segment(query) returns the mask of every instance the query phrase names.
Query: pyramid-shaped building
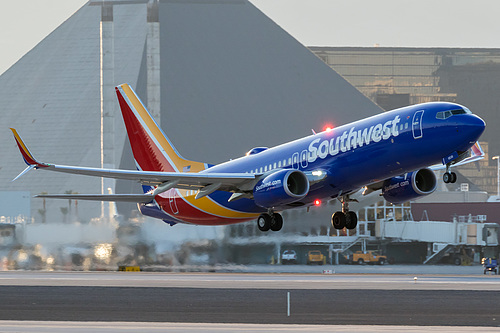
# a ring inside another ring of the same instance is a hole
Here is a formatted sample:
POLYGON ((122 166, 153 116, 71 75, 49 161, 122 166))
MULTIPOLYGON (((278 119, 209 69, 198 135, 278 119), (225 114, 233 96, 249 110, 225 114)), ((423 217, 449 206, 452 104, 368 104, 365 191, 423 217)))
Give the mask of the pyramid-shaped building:
MULTIPOLYGON (((25 168, 8 127, 17 129, 35 156, 43 161, 61 164, 98 167, 102 165, 101 148, 101 100, 113 88, 102 84, 104 78, 111 86, 127 82, 134 87, 146 105, 160 113, 160 125, 184 157, 214 164, 239 156, 255 146, 272 146, 310 134, 311 128, 318 129, 327 123, 337 125, 378 113, 382 110, 363 95, 247 0, 197 1, 163 0, 151 6, 151 1, 90 1, 0 76, 1 124, 0 138, 2 155, 0 162, 0 191, 30 191, 33 195, 41 192, 56 193, 101 193, 101 179, 39 171, 30 172, 15 182, 10 181, 25 168), (103 50, 103 37, 111 45, 112 69, 104 68, 107 54, 103 50), (112 36, 102 37, 105 25, 111 28, 112 36), (157 103, 157 108, 147 103, 157 103)), ((114 112, 106 137, 112 137, 114 167, 135 168, 116 100, 115 107, 104 112, 114 112)), ((77 218, 86 221, 101 214, 100 203, 79 202, 77 218)), ((60 207, 69 205, 63 201, 46 201, 47 220, 61 220, 60 207)), ((118 182, 112 192, 136 192, 141 190, 138 183, 118 182)), ((32 199, 31 214, 40 221, 41 199, 32 199)), ((135 206, 123 205, 120 211, 126 215, 135 206)))

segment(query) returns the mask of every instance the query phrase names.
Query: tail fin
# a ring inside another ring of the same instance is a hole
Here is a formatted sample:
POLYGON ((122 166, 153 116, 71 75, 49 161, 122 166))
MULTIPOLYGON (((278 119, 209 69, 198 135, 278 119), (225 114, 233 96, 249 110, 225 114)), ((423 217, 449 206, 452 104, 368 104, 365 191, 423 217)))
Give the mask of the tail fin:
POLYGON ((116 87, 117 96, 133 153, 137 165, 141 170, 148 171, 179 172, 198 172, 206 168, 204 163, 190 161, 183 158, 178 152, 163 132, 131 87, 126 83, 116 87))

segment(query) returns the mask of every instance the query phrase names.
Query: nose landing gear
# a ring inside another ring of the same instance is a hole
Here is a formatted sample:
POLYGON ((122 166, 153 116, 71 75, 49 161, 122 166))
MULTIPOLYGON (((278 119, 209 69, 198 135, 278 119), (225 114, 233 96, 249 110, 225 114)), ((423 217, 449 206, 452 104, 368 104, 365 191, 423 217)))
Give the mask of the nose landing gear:
POLYGON ((457 177, 456 173, 452 172, 445 172, 443 175, 443 182, 446 183, 455 183, 457 179, 457 177))
POLYGON ((355 212, 349 211, 349 202, 351 201, 358 202, 354 199, 350 199, 348 195, 346 196, 341 196, 340 200, 342 204, 342 211, 338 211, 333 214, 331 220, 332 226, 336 229, 343 229, 344 227, 348 229, 355 229, 357 225, 357 216, 355 212))
POLYGON ((450 166, 448 163, 446 166, 446 171, 443 175, 443 182, 446 183, 454 183, 457 181, 457 177, 456 173, 452 172, 450 172, 450 166))

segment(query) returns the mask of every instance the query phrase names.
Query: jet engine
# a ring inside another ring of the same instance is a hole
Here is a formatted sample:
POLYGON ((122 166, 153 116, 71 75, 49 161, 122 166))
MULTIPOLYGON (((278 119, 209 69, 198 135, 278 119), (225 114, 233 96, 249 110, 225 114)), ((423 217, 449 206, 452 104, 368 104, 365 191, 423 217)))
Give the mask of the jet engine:
POLYGON ((433 171, 427 168, 424 168, 407 174, 385 180, 382 190, 383 197, 389 202, 396 204, 402 203, 419 197, 428 195, 434 192, 437 186, 437 180, 433 171))
POLYGON ((309 191, 309 182, 306 175, 302 172, 297 170, 283 169, 280 170, 268 175, 257 183, 253 191, 254 200, 257 205, 266 208, 276 207, 297 201, 305 197, 309 191))

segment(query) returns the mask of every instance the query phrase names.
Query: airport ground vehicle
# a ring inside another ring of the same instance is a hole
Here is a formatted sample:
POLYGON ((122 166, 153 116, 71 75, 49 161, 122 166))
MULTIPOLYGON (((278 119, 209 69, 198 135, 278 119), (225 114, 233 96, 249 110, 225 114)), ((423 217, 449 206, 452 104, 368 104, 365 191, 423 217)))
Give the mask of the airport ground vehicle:
POLYGON ((326 257, 318 250, 311 250, 313 251, 309 251, 307 257, 307 264, 317 264, 322 265, 325 263, 326 257))
POLYGON ((367 251, 365 252, 361 251, 357 251, 349 256, 347 259, 348 259, 350 263, 364 264, 365 263, 376 263, 382 265, 383 265, 387 262, 387 258, 385 255, 381 255, 376 251, 367 251))
POLYGON ((482 264, 484 268, 484 274, 486 274, 488 272, 493 272, 496 274, 498 274, 498 264, 497 259, 493 258, 483 258, 482 260, 482 264))
POLYGON ((295 251, 293 250, 285 250, 282 255, 281 258, 281 262, 282 264, 286 264, 290 263, 295 264, 297 263, 297 255, 295 251))

